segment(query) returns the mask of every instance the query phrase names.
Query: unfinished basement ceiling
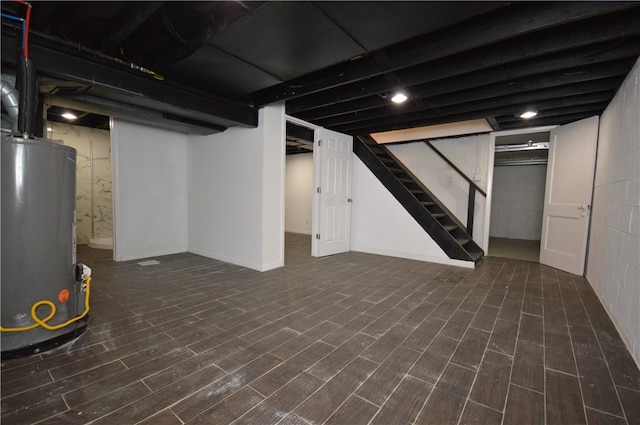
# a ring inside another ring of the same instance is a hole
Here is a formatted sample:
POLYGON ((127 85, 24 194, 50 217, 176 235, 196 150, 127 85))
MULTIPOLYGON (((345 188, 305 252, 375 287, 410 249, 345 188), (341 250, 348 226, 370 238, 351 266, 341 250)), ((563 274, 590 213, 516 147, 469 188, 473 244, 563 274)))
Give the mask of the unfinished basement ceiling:
POLYGON ((314 131, 310 129, 291 122, 286 122, 286 155, 290 155, 304 153, 309 153, 313 152, 314 138, 314 131))
MULTIPOLYGON (((257 126, 257 107, 285 101, 287 114, 320 126, 355 135, 483 119, 495 130, 562 124, 602 113, 640 54, 640 2, 337 2, 234 2, 62 2, 34 1, 30 37, 32 57, 41 76, 52 80, 71 81, 84 87, 78 92, 45 93, 57 104, 88 104, 96 111, 118 110, 126 115, 138 109, 151 122, 157 119, 180 123, 186 129, 202 128, 202 133, 224 131, 228 126, 257 126), (392 104, 389 97, 398 88, 410 97, 403 105, 392 104), (529 108, 538 110, 538 117, 523 121, 518 114, 529 108)), ((12 72, 21 35, 18 23, 2 18, 2 72, 12 72)), ((24 5, 4 0, 2 13, 23 16, 24 5)))
POLYGON ((56 106, 52 106, 47 109, 47 113, 46 117, 47 121, 52 122, 64 123, 79 126, 106 130, 110 130, 109 116, 91 113, 84 111, 56 106), (73 114, 76 118, 68 118, 63 115, 67 113, 73 114))

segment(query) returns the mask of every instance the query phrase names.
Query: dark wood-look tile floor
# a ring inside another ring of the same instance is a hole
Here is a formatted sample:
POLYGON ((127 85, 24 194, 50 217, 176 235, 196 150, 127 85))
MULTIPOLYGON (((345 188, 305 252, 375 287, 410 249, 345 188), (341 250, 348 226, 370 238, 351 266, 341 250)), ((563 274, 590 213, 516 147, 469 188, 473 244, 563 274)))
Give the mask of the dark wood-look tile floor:
POLYGON ((80 247, 79 258, 93 268, 91 320, 87 331, 79 338, 56 350, 1 363, 2 424, 291 424, 640 424, 640 373, 587 280, 534 263, 487 256, 475 270, 353 252, 319 259, 310 257, 310 236, 286 235, 286 268, 262 273, 187 253, 156 258, 158 265, 140 266, 136 261, 117 263, 110 260, 111 252, 80 247))

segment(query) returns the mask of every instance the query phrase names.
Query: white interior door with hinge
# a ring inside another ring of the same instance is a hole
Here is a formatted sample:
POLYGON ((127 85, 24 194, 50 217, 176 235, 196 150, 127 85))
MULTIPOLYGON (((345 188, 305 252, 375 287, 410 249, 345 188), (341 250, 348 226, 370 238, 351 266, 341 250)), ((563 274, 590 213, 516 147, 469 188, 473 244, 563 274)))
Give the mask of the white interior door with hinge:
POLYGON ((590 219, 590 213, 593 188, 599 118, 595 116, 553 129, 550 138, 540 252, 540 263, 578 275, 583 275, 590 219))
POLYGON ((353 137, 325 129, 319 129, 319 138, 314 149, 315 186, 313 230, 314 236, 312 255, 318 257, 350 251, 351 196, 353 137))

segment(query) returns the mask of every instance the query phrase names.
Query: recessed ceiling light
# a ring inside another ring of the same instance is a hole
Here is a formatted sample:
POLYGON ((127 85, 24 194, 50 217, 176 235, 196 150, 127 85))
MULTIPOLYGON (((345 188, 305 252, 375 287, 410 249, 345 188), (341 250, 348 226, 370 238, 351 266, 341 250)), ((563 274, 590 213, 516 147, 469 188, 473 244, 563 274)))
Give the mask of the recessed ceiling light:
POLYGON ((61 114, 62 117, 67 119, 69 120, 73 120, 77 119, 77 116, 72 113, 68 112, 64 112, 66 113, 61 114))
POLYGON ((534 111, 526 111, 520 115, 520 118, 527 119, 533 118, 533 117, 537 116, 538 112, 534 111))
POLYGON ((397 103, 401 103, 405 102, 408 98, 408 97, 405 93, 399 92, 395 94, 394 94, 392 98, 391 97, 392 102, 397 103))

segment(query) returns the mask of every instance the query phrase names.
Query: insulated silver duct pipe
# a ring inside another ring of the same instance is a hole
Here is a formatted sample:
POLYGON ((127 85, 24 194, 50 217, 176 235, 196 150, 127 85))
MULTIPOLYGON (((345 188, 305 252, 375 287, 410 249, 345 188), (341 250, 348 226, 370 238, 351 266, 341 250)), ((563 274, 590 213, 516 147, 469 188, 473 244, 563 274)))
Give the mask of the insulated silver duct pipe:
POLYGON ((1 95, 1 99, 2 103, 7 111, 11 121, 12 125, 12 131, 14 134, 18 132, 19 99, 19 95, 16 89, 6 82, 0 80, 1 95))

